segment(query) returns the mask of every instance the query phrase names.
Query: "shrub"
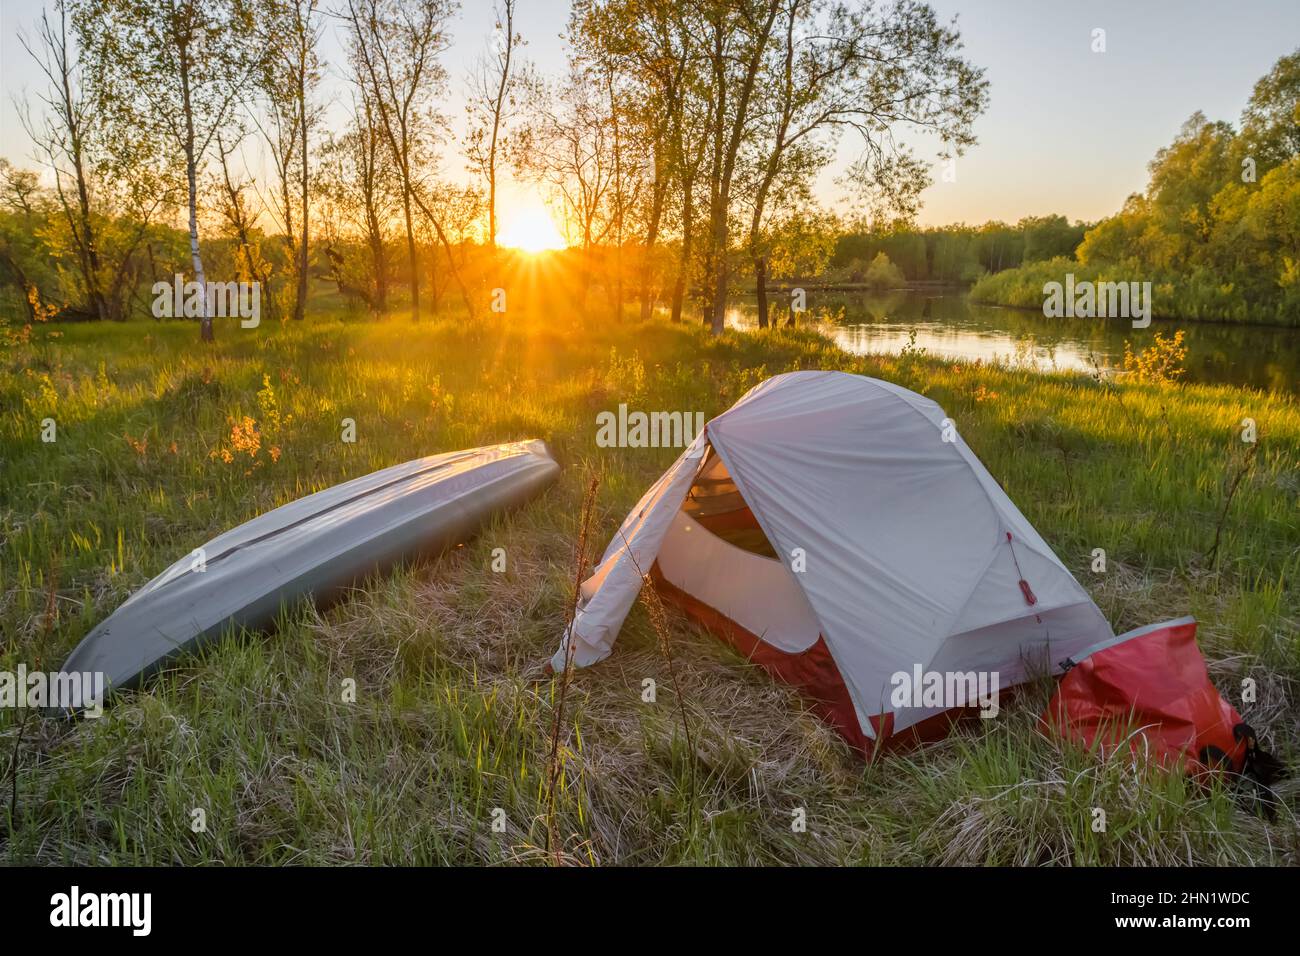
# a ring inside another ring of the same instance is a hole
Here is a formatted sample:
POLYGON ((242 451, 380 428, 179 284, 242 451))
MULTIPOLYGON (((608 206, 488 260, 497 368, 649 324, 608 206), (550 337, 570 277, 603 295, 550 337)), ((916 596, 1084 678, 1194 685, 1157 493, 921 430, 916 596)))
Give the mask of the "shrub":
POLYGON ((868 267, 863 280, 866 285, 874 289, 889 289, 902 287, 905 283, 905 279, 901 271, 889 258, 884 252, 879 252, 868 267))

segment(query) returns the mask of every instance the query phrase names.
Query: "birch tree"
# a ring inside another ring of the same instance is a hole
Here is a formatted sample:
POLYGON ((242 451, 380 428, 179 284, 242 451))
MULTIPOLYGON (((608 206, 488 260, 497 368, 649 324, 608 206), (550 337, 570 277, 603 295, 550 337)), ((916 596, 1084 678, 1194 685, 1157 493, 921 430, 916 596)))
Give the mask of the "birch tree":
MULTIPOLYGON (((243 0, 72 0, 73 22, 82 51, 96 59, 97 94, 116 108, 133 111, 146 131, 158 135, 172 153, 173 163, 184 171, 191 266, 196 282, 206 285, 199 234, 198 180, 219 132, 229 122, 241 92, 260 63, 260 50, 254 39, 252 12, 243 0)), ((200 331, 203 342, 215 339, 206 294, 200 303, 200 331)))

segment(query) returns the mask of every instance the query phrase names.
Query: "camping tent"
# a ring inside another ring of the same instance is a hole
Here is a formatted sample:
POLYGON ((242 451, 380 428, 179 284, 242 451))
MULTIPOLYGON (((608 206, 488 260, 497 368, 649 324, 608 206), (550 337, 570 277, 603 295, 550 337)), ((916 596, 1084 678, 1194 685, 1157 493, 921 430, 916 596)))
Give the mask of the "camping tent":
POLYGON ((949 699, 928 707, 922 698, 896 703, 901 675, 995 674, 1004 688, 1041 673, 1057 673, 1069 656, 1114 635, 1092 600, 974 455, 936 402, 888 382, 837 372, 804 370, 767 379, 707 426, 633 509, 581 590, 579 609, 551 663, 556 670, 591 665, 607 656, 647 574, 667 596, 771 673, 803 690, 817 711, 864 752, 903 730, 922 737, 953 706, 949 699))

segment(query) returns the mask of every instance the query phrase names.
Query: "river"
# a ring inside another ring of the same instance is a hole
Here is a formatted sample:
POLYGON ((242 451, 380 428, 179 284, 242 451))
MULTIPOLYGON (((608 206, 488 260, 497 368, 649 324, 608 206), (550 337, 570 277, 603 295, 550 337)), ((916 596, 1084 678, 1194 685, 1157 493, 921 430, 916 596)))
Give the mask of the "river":
MULTIPOLYGON (((1156 331, 1168 336, 1182 328, 1187 349, 1185 382, 1218 383, 1300 393, 1300 329, 1231 324, 1154 320, 1146 329, 1134 329, 1128 320, 1052 319, 1037 312, 972 303, 964 289, 882 292, 878 293, 810 293, 802 320, 822 327, 842 347, 853 353, 897 353, 908 343, 911 330, 916 332, 916 345, 929 355, 958 360, 998 361, 1045 371, 1094 371, 1094 363, 1108 373, 1122 371, 1126 339, 1135 352, 1151 344, 1156 331)), ((737 298, 728 308, 728 325, 751 329, 757 322, 754 296, 737 298)), ((788 293, 771 295, 774 310, 788 308, 788 293)))

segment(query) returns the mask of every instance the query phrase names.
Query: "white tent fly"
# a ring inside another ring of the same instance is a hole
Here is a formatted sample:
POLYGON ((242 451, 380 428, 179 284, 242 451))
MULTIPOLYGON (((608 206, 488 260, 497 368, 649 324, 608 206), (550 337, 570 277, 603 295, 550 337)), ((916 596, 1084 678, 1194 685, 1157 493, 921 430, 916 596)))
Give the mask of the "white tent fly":
POLYGON ((648 573, 661 590, 778 677, 802 687, 826 718, 860 749, 952 708, 952 700, 931 707, 918 697, 898 706, 899 675, 995 674, 1002 689, 1059 668, 1071 655, 1114 636, 1111 628, 1089 596, 985 469, 935 402, 894 384, 842 372, 808 371, 780 375, 759 384, 706 428, 632 510, 582 588, 579 610, 551 663, 555 670, 592 665, 607 656, 648 573))

